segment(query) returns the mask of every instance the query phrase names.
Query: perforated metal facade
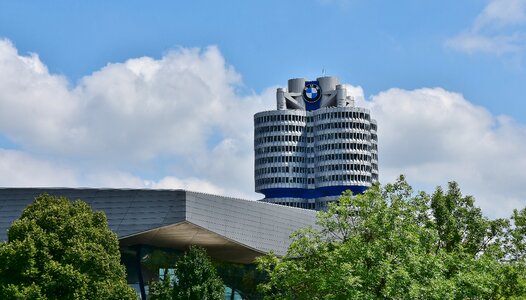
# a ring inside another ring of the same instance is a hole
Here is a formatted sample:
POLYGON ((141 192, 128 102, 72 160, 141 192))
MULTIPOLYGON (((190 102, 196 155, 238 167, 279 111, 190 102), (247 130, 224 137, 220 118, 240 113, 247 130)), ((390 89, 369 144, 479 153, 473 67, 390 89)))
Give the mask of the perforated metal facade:
POLYGON ((266 195, 263 201, 311 209, 323 209, 329 201, 335 201, 342 192, 349 189, 356 193, 361 193, 378 180, 377 129, 376 121, 372 119, 368 109, 355 107, 353 98, 347 95, 346 87, 339 84, 335 77, 322 77, 313 82, 302 79, 289 79, 288 90, 277 89, 277 110, 268 111, 257 113, 254 117, 255 185, 255 190, 266 195))
POLYGON ((232 280, 232 276, 228 275, 230 291, 235 291, 238 295, 250 292, 245 290, 243 273, 245 269, 237 267, 240 262, 248 269, 257 257, 272 251, 278 255, 284 255, 291 241, 289 235, 298 228, 315 226, 316 215, 313 211, 259 202, 180 190, 53 188, 0 188, 0 241, 7 240, 7 231, 13 222, 20 217, 23 209, 42 193, 66 197, 71 200, 80 199, 86 202, 95 210, 104 211, 107 217, 109 226, 118 236, 121 249, 121 257, 126 268, 128 284, 136 289, 140 299, 147 299, 148 283, 160 277, 159 271, 173 266, 170 258, 174 250, 184 251, 191 245, 198 245, 204 247, 210 256, 220 261, 235 265, 234 269, 239 272, 240 280, 232 280), (154 262, 158 270, 153 270, 146 262, 150 253, 163 253, 164 260, 154 262))
POLYGON ((315 222, 315 213, 311 211, 259 202, 180 190, 116 189, 35 188, 0 188, 0 240, 7 240, 7 231, 13 221, 20 217, 23 209, 33 201, 35 197, 45 192, 52 195, 65 196, 71 200, 80 199, 86 202, 95 210, 105 211, 110 228, 117 234, 122 245, 131 246, 138 244, 186 249, 190 245, 201 245, 210 250, 211 255, 217 254, 217 258, 228 261, 248 263, 258 256, 273 251, 279 255, 284 255, 290 243, 289 235, 298 228, 313 226, 315 222))

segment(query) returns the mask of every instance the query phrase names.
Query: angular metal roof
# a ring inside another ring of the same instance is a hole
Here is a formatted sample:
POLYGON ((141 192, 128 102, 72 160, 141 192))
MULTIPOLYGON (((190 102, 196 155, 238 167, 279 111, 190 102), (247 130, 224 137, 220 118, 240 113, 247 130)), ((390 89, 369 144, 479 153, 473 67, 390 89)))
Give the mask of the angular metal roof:
POLYGON ((80 199, 86 202, 95 210, 105 211, 110 228, 117 234, 122 246, 128 246, 138 244, 184 249, 191 245, 200 245, 206 248, 211 256, 228 261, 246 263, 252 262, 255 257, 273 251, 278 255, 284 255, 290 243, 289 235, 295 230, 302 227, 314 226, 317 212, 267 203, 180 190, 124 189, 64 188, 0 188, 0 240, 6 240, 8 227, 21 215, 23 209, 42 193, 66 197, 71 200, 80 199))

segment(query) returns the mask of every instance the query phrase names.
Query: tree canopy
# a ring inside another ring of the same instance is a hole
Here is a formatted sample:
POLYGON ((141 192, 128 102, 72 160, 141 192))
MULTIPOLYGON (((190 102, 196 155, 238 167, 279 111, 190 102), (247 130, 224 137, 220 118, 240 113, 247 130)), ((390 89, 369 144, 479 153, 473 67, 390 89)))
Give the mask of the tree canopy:
POLYGON ((224 287, 223 283, 205 250, 197 246, 192 246, 182 257, 178 259, 174 266, 174 276, 169 272, 165 272, 164 277, 150 285, 150 299, 155 300, 177 300, 181 299, 194 300, 220 300, 224 299, 224 287))
POLYGON ((13 223, 8 232, 8 240, 0 245, 0 299, 138 299, 135 291, 127 286, 124 266, 120 264, 119 244, 116 235, 109 229, 105 215, 101 212, 93 212, 89 205, 79 200, 72 202, 65 198, 42 194, 24 210, 21 217, 13 223))
POLYGON ((293 234, 293 241, 284 257, 279 258, 272 254, 258 259, 258 268, 268 274, 268 281, 258 286, 267 299, 523 299, 526 294, 526 209, 514 211, 511 218, 490 220, 475 206, 473 197, 462 195, 456 182, 450 183, 446 192, 439 187, 432 195, 422 192, 415 195, 402 176, 397 182, 383 186, 375 185, 363 194, 354 196, 349 191, 339 198, 339 203, 331 203, 326 211, 318 213, 318 227, 302 229, 293 234))

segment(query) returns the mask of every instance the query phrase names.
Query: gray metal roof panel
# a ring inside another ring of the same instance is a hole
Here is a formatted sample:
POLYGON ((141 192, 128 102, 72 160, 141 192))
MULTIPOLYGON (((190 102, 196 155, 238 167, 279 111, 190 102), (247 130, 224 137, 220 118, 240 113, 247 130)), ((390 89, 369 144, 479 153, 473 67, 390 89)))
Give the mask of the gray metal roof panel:
POLYGON ((316 212, 312 211, 260 202, 212 195, 193 192, 187 192, 187 221, 222 235, 232 240, 236 241, 263 252, 273 251, 280 255, 285 253, 290 243, 289 237, 291 233, 301 227, 313 226, 315 222, 316 212))
POLYGON ((316 212, 313 211, 267 203, 178 190, 124 189, 62 188, 0 188, 0 240, 6 240, 7 230, 13 221, 20 216, 23 209, 32 202, 35 197, 44 192, 54 195, 67 197, 71 200, 81 199, 89 204, 95 210, 101 210, 105 212, 111 229, 117 234, 119 238, 138 234, 154 229, 187 221, 223 236, 233 241, 262 252, 267 252, 272 250, 278 254, 284 254, 290 242, 289 236, 295 229, 314 225, 316 212))

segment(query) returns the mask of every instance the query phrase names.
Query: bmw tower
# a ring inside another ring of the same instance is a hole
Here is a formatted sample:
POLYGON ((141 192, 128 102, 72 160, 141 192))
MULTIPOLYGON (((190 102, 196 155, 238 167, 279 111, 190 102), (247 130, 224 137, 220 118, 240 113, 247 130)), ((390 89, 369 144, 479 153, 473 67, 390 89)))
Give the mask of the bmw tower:
POLYGON ((322 77, 312 81, 301 78, 288 80, 288 89, 277 88, 277 109, 254 114, 255 187, 256 192, 266 195, 262 201, 296 207, 319 210, 325 208, 328 202, 336 201, 343 191, 350 190, 355 194, 362 193, 378 180, 377 123, 371 117, 369 109, 354 106, 354 97, 347 95, 347 89, 334 77, 322 77))

